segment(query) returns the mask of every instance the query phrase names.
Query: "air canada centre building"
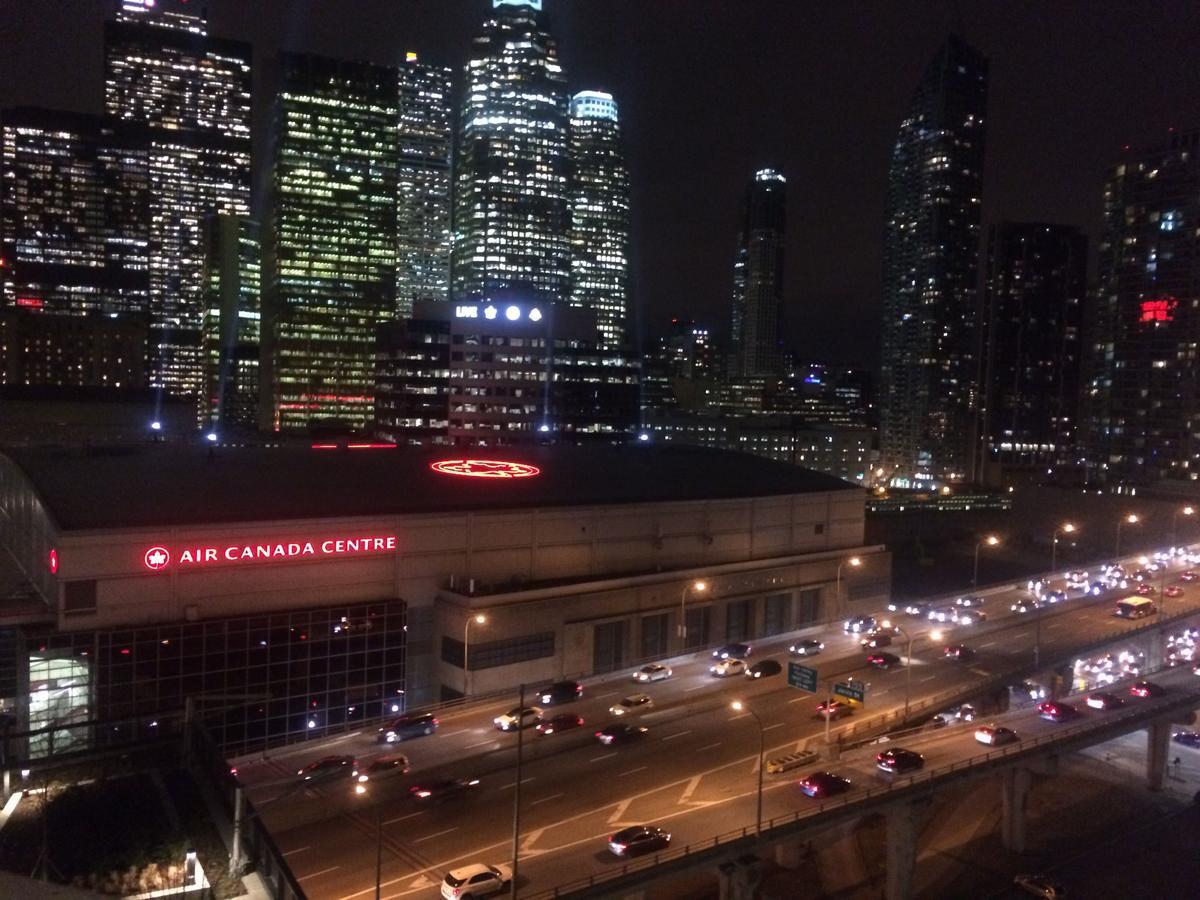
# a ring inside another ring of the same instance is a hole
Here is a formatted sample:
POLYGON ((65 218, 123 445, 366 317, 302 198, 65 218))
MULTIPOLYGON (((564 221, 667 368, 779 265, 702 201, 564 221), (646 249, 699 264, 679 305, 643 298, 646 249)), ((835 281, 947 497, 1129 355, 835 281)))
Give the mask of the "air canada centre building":
MULTIPOLYGON (((884 600, 890 585, 890 555, 864 543, 863 490, 835 478, 753 456, 705 449, 626 446, 442 449, 317 445, 310 449, 162 447, 116 450, 12 450, 0 456, 0 712, 20 731, 75 723, 148 719, 194 701, 221 708, 216 733, 231 752, 356 727, 393 712, 528 683, 603 673, 725 642, 780 634, 884 600)), ((58 735, 56 750, 85 732, 58 735)))

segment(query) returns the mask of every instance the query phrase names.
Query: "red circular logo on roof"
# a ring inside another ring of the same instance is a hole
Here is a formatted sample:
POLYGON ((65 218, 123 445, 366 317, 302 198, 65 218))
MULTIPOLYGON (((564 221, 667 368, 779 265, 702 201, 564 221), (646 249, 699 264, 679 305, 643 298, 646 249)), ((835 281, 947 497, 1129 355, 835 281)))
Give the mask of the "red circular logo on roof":
POLYGON ((167 567, 171 561, 170 553, 167 549, 160 546, 156 546, 148 549, 144 555, 144 564, 150 571, 158 571, 167 567))
POLYGON ((540 469, 534 466, 515 462, 473 459, 456 459, 436 462, 431 464, 431 468, 438 473, 467 477, 502 479, 510 479, 532 477, 540 474, 540 469))

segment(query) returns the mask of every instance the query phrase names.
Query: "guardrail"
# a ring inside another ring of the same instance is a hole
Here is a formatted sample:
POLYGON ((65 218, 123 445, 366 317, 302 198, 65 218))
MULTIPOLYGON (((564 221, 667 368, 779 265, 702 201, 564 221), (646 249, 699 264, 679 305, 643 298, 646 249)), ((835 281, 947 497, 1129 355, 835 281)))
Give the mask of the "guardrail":
MULTIPOLYGON (((1187 692, 1147 701, 1072 725, 1065 725, 1051 733, 985 752, 933 769, 894 778, 886 782, 836 798, 821 801, 816 805, 762 822, 763 837, 769 841, 772 829, 782 828, 838 810, 845 810, 871 799, 896 798, 900 795, 922 793, 936 781, 958 773, 972 772, 970 777, 978 777, 1010 764, 1018 757, 1036 755, 1038 750, 1050 744, 1065 744, 1094 732, 1109 731, 1117 724, 1153 720, 1173 710, 1200 707, 1200 692, 1187 692)), ((741 828, 717 834, 703 840, 626 863, 620 868, 562 884, 551 889, 524 895, 525 900, 546 900, 585 894, 604 885, 610 891, 612 882, 723 847, 733 852, 737 844, 745 843, 747 847, 761 843, 752 824, 741 828)))

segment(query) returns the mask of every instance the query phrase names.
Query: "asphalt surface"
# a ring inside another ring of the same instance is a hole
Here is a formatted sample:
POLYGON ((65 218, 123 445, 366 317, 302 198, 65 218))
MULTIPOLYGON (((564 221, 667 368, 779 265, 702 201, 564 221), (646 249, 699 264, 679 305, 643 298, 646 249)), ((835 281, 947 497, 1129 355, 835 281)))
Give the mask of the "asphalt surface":
MULTIPOLYGON (((750 712, 735 712, 728 704, 739 698, 761 720, 766 759, 797 749, 824 730, 814 696, 789 687, 783 675, 752 682, 741 675, 718 680, 707 672, 712 660, 701 657, 674 665, 673 678, 646 686, 616 679, 587 683, 581 701, 547 710, 576 712, 585 718, 584 728, 547 737, 526 730, 522 771, 519 887, 528 893, 621 865, 608 851, 605 837, 628 824, 654 823, 672 831, 674 847, 754 823, 760 730, 750 712), (655 698, 653 709, 626 718, 649 729, 641 741, 605 747, 592 734, 612 720, 606 709, 625 695, 644 690, 655 698)), ((383 897, 435 897, 445 871, 472 862, 501 863, 511 859, 517 735, 497 732, 491 719, 517 703, 487 703, 444 717, 438 734, 387 747, 375 744, 373 732, 289 748, 264 761, 238 760, 239 776, 303 887, 314 900, 373 897, 378 837, 381 833, 383 897), (320 756, 342 752, 364 760, 395 751, 408 755, 413 771, 355 794, 348 778, 306 787, 297 784, 296 769, 320 756), (466 796, 427 808, 408 798, 408 787, 444 773, 480 780, 466 796)), ((987 597, 988 622, 975 626, 947 628, 940 644, 929 637, 934 625, 899 614, 876 613, 912 630, 911 700, 1003 672, 1032 659, 1034 628, 1029 616, 1009 612, 1024 589, 1003 589, 987 597), (941 644, 962 641, 978 652, 967 665, 944 659, 941 644)), ((868 683, 866 708, 834 725, 848 729, 855 719, 904 707, 907 667, 881 671, 867 666, 857 638, 834 627, 819 631, 826 651, 811 661, 823 680, 855 678, 868 683)), ((1114 619, 1111 602, 1119 593, 1101 598, 1075 596, 1044 611, 1041 628, 1042 659, 1124 627, 1146 624, 1114 619)), ((764 819, 790 814, 811 801, 795 788, 795 777, 767 778, 763 800, 764 819)), ((928 764, 985 750, 967 733, 948 729, 928 735, 928 764)), ((752 661, 769 658, 785 661, 794 636, 755 643, 752 661)), ((1167 613, 1200 608, 1199 583, 1168 603, 1167 613)), ((1034 718, 1017 731, 1037 735, 1056 726, 1034 718)), ((855 782, 877 778, 872 762, 866 772, 850 767, 855 782)), ((906 657, 903 637, 886 650, 906 657)))

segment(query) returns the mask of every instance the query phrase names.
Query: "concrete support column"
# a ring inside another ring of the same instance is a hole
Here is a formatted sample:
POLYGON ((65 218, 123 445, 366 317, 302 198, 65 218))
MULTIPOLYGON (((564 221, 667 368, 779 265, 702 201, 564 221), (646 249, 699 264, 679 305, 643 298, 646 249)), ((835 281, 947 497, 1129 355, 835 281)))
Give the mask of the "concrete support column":
MULTIPOLYGON (((1145 637, 1145 648, 1146 658, 1145 665, 1148 670, 1152 670, 1162 666, 1164 659, 1164 634, 1160 631, 1153 631, 1145 637)), ((1158 602, 1162 603, 1162 598, 1158 598, 1158 602)))
POLYGON ((1026 797, 1032 782, 1031 774, 1027 768, 1016 767, 1004 771, 1002 778, 1002 843, 1007 850, 1017 853, 1025 853, 1025 817, 1026 797))
POLYGON ((1153 791, 1159 791, 1163 789, 1165 779, 1171 732, 1171 724, 1166 722, 1157 722, 1152 724, 1146 729, 1147 739, 1147 756, 1146 767, 1147 787, 1153 791))
POLYGON ((922 799, 889 808, 886 813, 886 900, 909 900, 913 896, 912 887, 913 873, 917 854, 919 833, 931 804, 930 800, 922 799))
POLYGON ((723 863, 718 867, 719 887, 719 900, 755 900, 762 877, 762 861, 754 854, 747 854, 734 861, 723 863))
POLYGON ((1073 666, 1061 666, 1052 670, 1049 681, 1049 694, 1051 699, 1058 699, 1070 693, 1072 688, 1073 666))
POLYGON ((806 841, 792 841, 776 844, 774 848, 775 863, 781 868, 790 870, 799 869, 808 853, 806 841))

